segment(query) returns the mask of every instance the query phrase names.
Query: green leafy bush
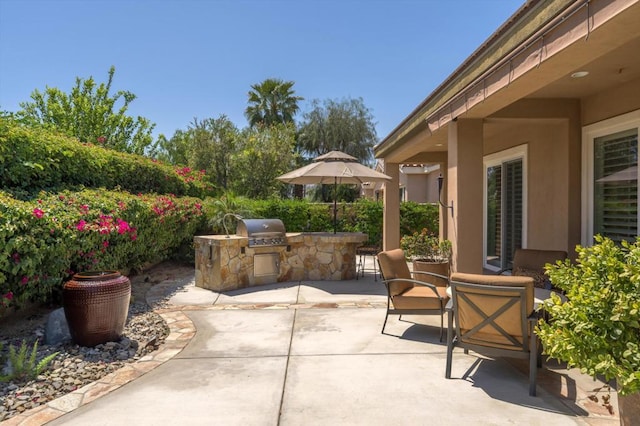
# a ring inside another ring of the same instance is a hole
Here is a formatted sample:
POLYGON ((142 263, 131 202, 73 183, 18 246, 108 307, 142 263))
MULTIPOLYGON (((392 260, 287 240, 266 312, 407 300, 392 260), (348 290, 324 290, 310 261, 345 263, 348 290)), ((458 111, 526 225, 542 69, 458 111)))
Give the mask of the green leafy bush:
POLYGON ((408 259, 432 262, 436 262, 449 261, 452 254, 452 243, 448 240, 439 240, 438 236, 428 232, 427 228, 423 228, 421 232, 415 232, 410 235, 406 235, 401 238, 401 247, 408 259))
POLYGON ((146 194, 134 195, 124 192, 86 190, 78 192, 65 191, 59 194, 41 193, 38 199, 31 201, 19 201, 0 191, 0 306, 19 305, 28 300, 48 300, 73 273, 88 270, 128 270, 137 269, 148 263, 163 260, 174 254, 177 248, 192 242, 193 236, 197 231, 204 228, 204 216, 200 199, 196 198, 146 194))
POLYGON ((439 206, 436 204, 421 204, 414 202, 409 201, 400 203, 400 236, 411 235, 417 232, 422 232, 422 229, 426 229, 431 234, 437 235, 439 228, 439 206))
MULTIPOLYGON (((219 199, 209 199, 205 201, 206 210, 212 226, 211 231, 215 233, 224 233, 220 224, 220 219, 224 213, 236 213, 248 218, 278 218, 282 220, 288 232, 329 232, 333 230, 333 203, 312 203, 305 200, 283 200, 279 199, 255 200, 230 196, 224 196, 219 199)), ((382 202, 365 199, 360 199, 352 203, 338 203, 338 232, 363 232, 369 236, 369 241, 365 244, 381 246, 383 225, 383 206, 382 202)), ((401 235, 417 233, 426 227, 437 234, 438 230, 438 207, 435 205, 406 202, 400 204, 401 235)))
POLYGON ((596 236, 596 243, 591 247, 577 247, 578 258, 574 265, 568 260, 554 265, 547 265, 546 270, 554 286, 566 292, 567 301, 563 303, 557 295, 545 303, 545 309, 548 313, 548 320, 540 322, 537 331, 547 355, 567 362, 568 367, 579 367, 583 373, 593 376, 603 375, 608 380, 616 378, 620 395, 640 392, 640 237, 633 244, 625 242, 620 246, 607 238, 596 236))
POLYGON ((42 190, 57 192, 64 189, 101 188, 125 190, 132 193, 159 193, 203 197, 208 194, 213 194, 213 188, 202 171, 195 171, 185 167, 177 168, 141 156, 119 152, 88 143, 83 143, 50 130, 24 126, 6 117, 0 117, 0 187, 22 199, 27 199, 42 190))

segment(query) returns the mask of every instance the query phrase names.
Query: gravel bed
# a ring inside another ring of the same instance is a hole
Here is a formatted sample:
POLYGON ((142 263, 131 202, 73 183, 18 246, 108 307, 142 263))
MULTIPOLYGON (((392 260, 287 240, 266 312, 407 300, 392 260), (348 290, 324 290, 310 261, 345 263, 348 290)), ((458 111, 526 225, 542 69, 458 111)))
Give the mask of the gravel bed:
MULTIPOLYGON (((8 419, 29 409, 39 406, 97 380, 129 363, 133 362, 158 348, 165 340, 169 333, 169 328, 163 319, 144 303, 130 304, 129 312, 122 339, 118 342, 108 342, 92 348, 79 346, 69 341, 54 346, 41 344, 44 340, 45 325, 41 323, 34 325, 31 330, 25 330, 22 335, 31 349, 34 342, 38 339, 37 359, 39 360, 52 353, 59 352, 46 370, 34 380, 20 381, 0 382, 0 421, 8 419)), ((7 338, 0 336, 0 343, 4 347, 0 353, 0 359, 7 359, 9 344, 19 348, 23 338, 7 338)), ((6 366, 0 364, 0 371, 6 366)))

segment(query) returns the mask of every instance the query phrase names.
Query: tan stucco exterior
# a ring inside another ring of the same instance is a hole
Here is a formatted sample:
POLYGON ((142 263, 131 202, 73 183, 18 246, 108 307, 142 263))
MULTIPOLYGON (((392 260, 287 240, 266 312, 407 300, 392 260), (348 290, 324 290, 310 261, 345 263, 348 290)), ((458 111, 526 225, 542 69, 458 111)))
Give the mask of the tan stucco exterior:
MULTIPOLYGON (((537 249, 564 250, 573 255, 575 246, 584 240, 585 205, 583 200, 585 163, 583 128, 640 109, 640 14, 640 2, 631 0, 583 0, 548 2, 534 0, 528 2, 424 101, 375 148, 375 154, 389 165, 418 162, 439 162, 445 181, 446 202, 452 209, 441 209, 441 235, 451 240, 454 247, 453 270, 467 272, 482 272, 484 260, 484 159, 518 146, 525 153, 526 205, 523 246, 537 249), (589 71, 589 75, 582 79, 571 78, 571 74, 579 70, 589 71), (534 48, 536 39, 547 46, 534 48), (506 63, 514 70, 505 69, 506 63)), ((395 248, 400 244, 391 228, 397 226, 395 206, 385 204, 385 248, 395 248)))

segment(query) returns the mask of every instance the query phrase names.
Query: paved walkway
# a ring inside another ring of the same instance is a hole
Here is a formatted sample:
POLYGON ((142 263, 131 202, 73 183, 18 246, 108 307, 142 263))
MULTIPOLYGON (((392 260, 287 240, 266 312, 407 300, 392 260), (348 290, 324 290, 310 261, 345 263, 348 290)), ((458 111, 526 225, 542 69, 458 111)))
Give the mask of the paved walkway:
POLYGON ((446 344, 439 342, 439 321, 435 316, 397 318, 391 317, 384 335, 380 333, 386 302, 383 285, 371 275, 357 281, 281 283, 220 294, 194 287, 192 275, 180 280, 170 280, 155 286, 146 296, 152 304, 170 293, 168 306, 160 311, 170 325, 171 334, 161 349, 139 361, 71 394, 10 420, 6 424, 96 425, 211 425, 414 425, 493 424, 568 425, 572 424, 617 425, 619 419, 586 397, 596 385, 589 377, 548 364, 540 372, 537 398, 528 396, 527 365, 516 360, 489 360, 455 351, 451 381, 444 378, 446 344))

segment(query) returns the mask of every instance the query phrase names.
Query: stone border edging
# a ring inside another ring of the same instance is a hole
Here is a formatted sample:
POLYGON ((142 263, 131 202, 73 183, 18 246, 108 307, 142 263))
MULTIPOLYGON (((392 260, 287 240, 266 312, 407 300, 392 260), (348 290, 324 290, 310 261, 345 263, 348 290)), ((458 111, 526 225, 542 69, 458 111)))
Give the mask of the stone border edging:
POLYGON ((128 364, 98 380, 40 406, 31 409, 1 422, 2 426, 12 426, 41 425, 54 420, 92 401, 113 391, 147 373, 177 355, 190 341, 195 335, 196 330, 194 324, 182 311, 173 309, 169 310, 165 309, 157 312, 165 321, 169 328, 169 334, 160 348, 132 363, 128 364))

